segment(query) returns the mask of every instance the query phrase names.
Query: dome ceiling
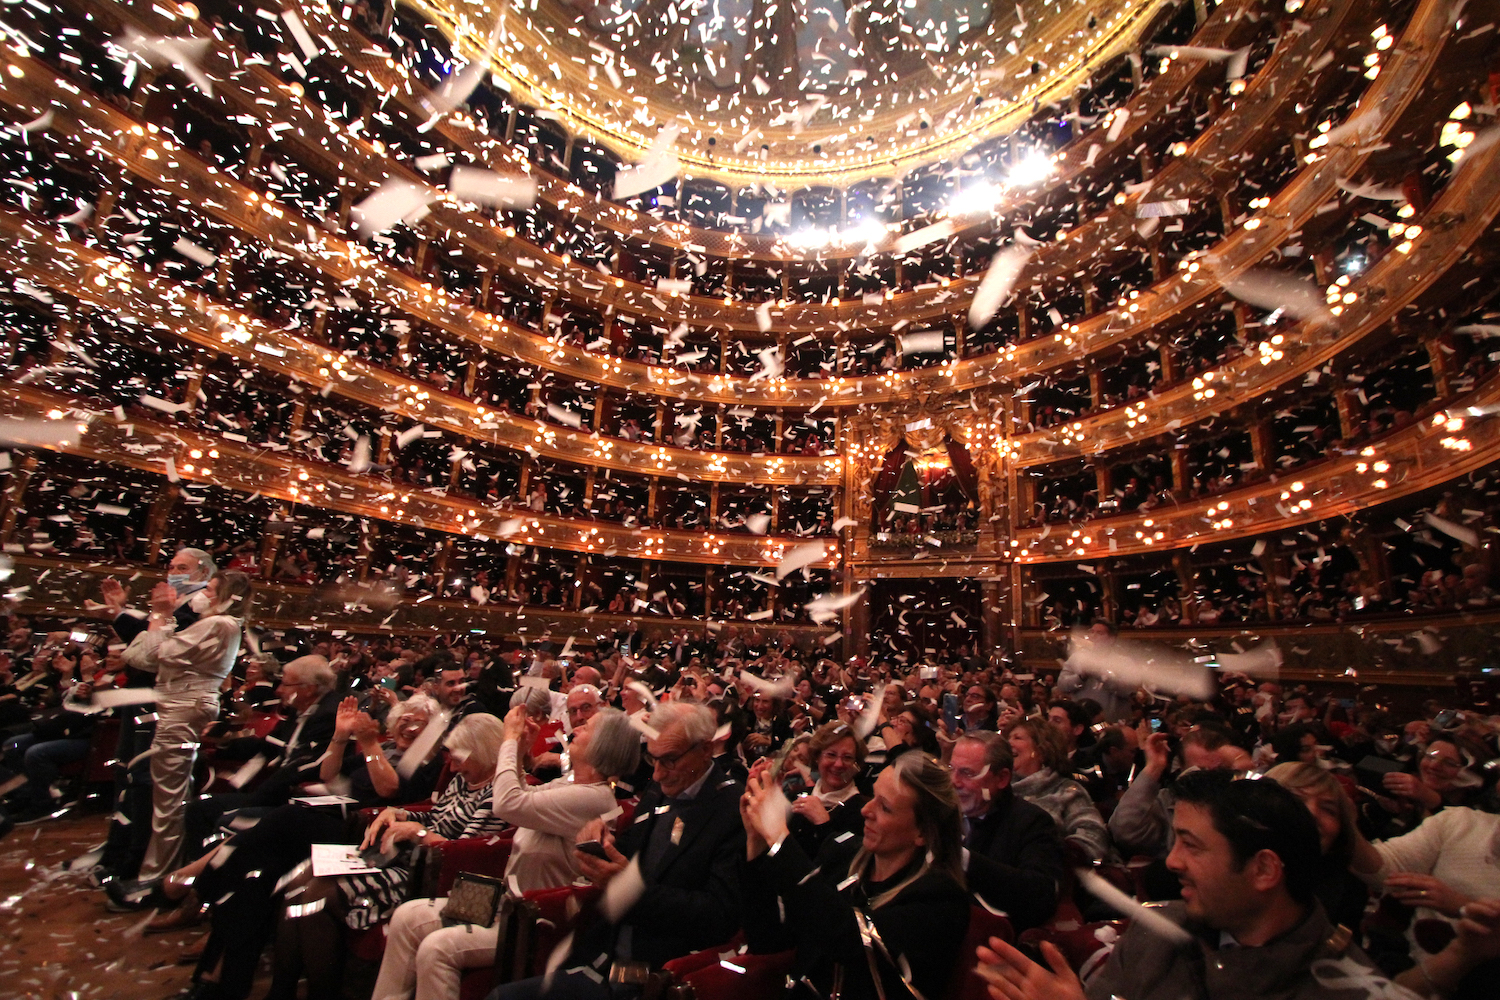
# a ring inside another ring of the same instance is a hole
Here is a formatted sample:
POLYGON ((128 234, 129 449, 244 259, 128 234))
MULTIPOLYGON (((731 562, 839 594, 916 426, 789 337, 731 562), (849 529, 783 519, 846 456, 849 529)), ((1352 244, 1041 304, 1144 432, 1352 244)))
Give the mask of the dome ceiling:
POLYGON ((464 59, 489 55, 496 79, 524 103, 554 114, 570 131, 602 144, 629 162, 644 158, 655 143, 672 136, 684 174, 736 183, 769 183, 785 189, 824 184, 843 186, 868 178, 897 176, 922 163, 954 158, 978 142, 1014 130, 1039 104, 1058 100, 1132 44, 1160 8, 1177 6, 1177 0, 919 0, 519 0, 514 4, 467 0, 402 0, 446 31, 464 59))

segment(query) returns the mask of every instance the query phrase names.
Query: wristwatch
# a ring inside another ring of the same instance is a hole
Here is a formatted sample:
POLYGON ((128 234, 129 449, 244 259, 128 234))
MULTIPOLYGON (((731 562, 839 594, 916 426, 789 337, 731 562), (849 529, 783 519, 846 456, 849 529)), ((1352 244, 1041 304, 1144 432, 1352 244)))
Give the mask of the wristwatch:
POLYGON ((416 842, 420 844, 430 834, 426 827, 418 827, 416 842))

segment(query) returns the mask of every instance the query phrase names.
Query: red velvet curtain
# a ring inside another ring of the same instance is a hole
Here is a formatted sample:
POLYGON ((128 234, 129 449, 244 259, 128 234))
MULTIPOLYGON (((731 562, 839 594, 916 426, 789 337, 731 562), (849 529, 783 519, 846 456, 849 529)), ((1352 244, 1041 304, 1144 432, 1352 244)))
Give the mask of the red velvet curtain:
POLYGON ((978 503, 978 481, 977 472, 966 447, 956 441, 951 436, 946 438, 945 443, 950 464, 966 497, 972 502, 978 503))

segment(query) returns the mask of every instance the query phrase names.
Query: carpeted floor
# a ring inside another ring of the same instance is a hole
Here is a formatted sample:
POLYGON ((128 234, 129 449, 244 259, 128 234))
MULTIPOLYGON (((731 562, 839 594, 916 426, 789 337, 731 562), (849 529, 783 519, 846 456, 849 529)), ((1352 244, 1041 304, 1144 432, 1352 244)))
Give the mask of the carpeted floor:
POLYGON ((86 872, 68 872, 67 862, 103 843, 107 818, 99 813, 16 829, 0 843, 0 1000, 31 998, 38 1000, 149 1000, 172 997, 189 985, 193 966, 176 964, 182 953, 199 947, 202 929, 163 935, 142 934, 149 913, 115 914, 105 910, 103 893, 90 885, 86 872))

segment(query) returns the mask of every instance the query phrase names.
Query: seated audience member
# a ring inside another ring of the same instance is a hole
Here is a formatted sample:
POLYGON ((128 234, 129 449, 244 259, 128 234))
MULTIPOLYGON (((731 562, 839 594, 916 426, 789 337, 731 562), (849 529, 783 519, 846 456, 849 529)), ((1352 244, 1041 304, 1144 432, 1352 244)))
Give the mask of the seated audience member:
MULTIPOLYGON (((672 702, 658 705, 648 723, 656 735, 648 741, 647 757, 653 767, 653 783, 644 791, 633 821, 616 839, 601 819, 587 824, 579 831, 579 843, 599 840, 608 860, 575 851, 575 862, 584 877, 606 891, 634 859, 644 887, 615 924, 601 918, 575 934, 572 948, 561 963, 545 995, 557 999, 636 996, 645 971, 669 960, 730 940, 740 924, 740 882, 738 867, 744 853, 745 833, 737 808, 741 788, 713 763, 714 715, 700 703, 672 702), (600 977, 620 984, 601 991, 600 977)), ((542 976, 497 987, 490 1000, 533 1000, 544 995, 542 976)))
POLYGON ((1080 748, 1092 745, 1095 741, 1089 730, 1091 721, 1087 712, 1079 703, 1067 700, 1058 700, 1049 705, 1046 715, 1048 722, 1063 736, 1069 771, 1080 748))
POLYGON ((1310 812, 1291 792, 1272 781, 1235 779, 1227 770, 1213 770, 1184 775, 1177 783, 1173 817, 1174 843, 1167 865, 1181 880, 1183 900, 1166 904, 1154 911, 1183 930, 1180 942, 1139 919, 1132 922, 1103 966, 1083 985, 1054 945, 1043 943, 1044 968, 998 938, 980 950, 981 969, 996 1000, 1177 1000, 1188 997, 1210 1000, 1275 997, 1303 1000, 1395 1000, 1409 995, 1385 979, 1358 948, 1336 933, 1315 895, 1320 859, 1318 831, 1310 812))
POLYGON ((1454 806, 1428 818, 1409 833, 1373 844, 1356 833, 1351 870, 1373 889, 1384 891, 1415 910, 1406 934, 1412 960, 1420 964, 1432 957, 1419 930, 1424 922, 1437 920, 1456 925, 1465 906, 1480 899, 1500 899, 1500 815, 1454 806))
POLYGON ((1095 862, 1105 859, 1112 851, 1106 824, 1085 789, 1075 781, 1064 776, 1066 769, 1065 745, 1060 734, 1050 724, 1034 720, 1023 720, 1009 727, 1008 738, 1013 757, 1013 789, 1016 795, 1043 808, 1053 819, 1066 844, 1071 844, 1081 856, 1095 862))
MULTIPOLYGON (((640 755, 640 739, 625 714, 615 709, 600 709, 575 728, 571 753, 573 774, 536 787, 527 786, 519 763, 520 749, 534 738, 536 724, 519 705, 506 716, 493 790, 493 813, 517 829, 506 871, 506 881, 523 892, 571 885, 578 874, 574 859, 577 833, 585 823, 616 811, 612 780, 634 772, 640 755)), ((487 966, 494 961, 498 930, 468 925, 446 926, 442 914, 447 898, 412 900, 401 905, 393 915, 374 995, 375 1000, 404 1000, 415 992, 416 1000, 447 1000, 457 997, 463 969, 487 966)))
POLYGON ((1065 876, 1064 848, 1055 822, 1044 809, 1017 796, 1011 787, 1012 755, 1008 741, 996 732, 977 730, 958 738, 952 753, 952 778, 964 817, 964 847, 969 851, 968 886, 996 908, 1008 913, 1017 931, 1038 926, 1051 918, 1056 910, 1059 887, 1065 876))
POLYGON ((1389 796, 1381 796, 1366 810, 1372 832, 1388 838, 1401 835, 1448 807, 1478 804, 1483 784, 1459 781, 1465 766, 1464 754, 1453 740, 1437 735, 1417 755, 1415 773, 1395 772, 1384 775, 1380 782, 1389 796))
POLYGON ((746 938, 753 953, 797 949, 792 978, 808 982, 819 997, 835 993, 851 997, 944 997, 968 926, 970 904, 964 887, 959 800, 945 768, 927 754, 909 752, 880 772, 871 801, 864 806, 865 826, 860 840, 826 841, 817 857, 808 857, 789 833, 776 784, 768 780, 764 768, 754 770, 740 805, 746 836, 746 862, 743 867, 746 938))
POLYGON ((1312 815, 1318 830, 1320 851, 1324 864, 1320 866, 1315 893, 1332 923, 1357 932, 1360 928, 1369 894, 1363 882, 1349 870, 1354 848, 1359 835, 1355 809, 1340 783, 1327 771, 1313 764, 1297 762, 1276 765, 1265 776, 1292 791, 1306 806, 1312 815))
MULTIPOLYGON (((1145 764, 1121 797, 1110 817, 1109 830, 1121 854, 1164 858, 1171 847, 1172 829, 1170 819, 1174 793, 1168 778, 1168 770, 1171 760, 1170 736, 1158 731, 1147 737, 1143 749, 1145 764)), ((1247 770, 1250 764, 1248 754, 1230 742, 1227 730, 1209 725, 1203 725, 1189 730, 1181 739, 1181 752, 1185 770, 1247 770)))
POLYGON ((793 814, 788 823, 792 834, 810 857, 816 856, 824 841, 831 838, 848 839, 859 837, 863 828, 863 807, 870 797, 860 792, 855 780, 863 764, 864 748, 849 726, 840 722, 830 722, 812 733, 809 744, 809 757, 817 779, 808 793, 793 800, 793 814))
MULTIPOLYGON (((332 741, 321 763, 319 777, 325 791, 335 789, 352 800, 355 809, 422 800, 430 796, 443 765, 443 756, 434 745, 427 761, 400 764, 438 710, 435 701, 420 693, 392 708, 386 718, 387 738, 382 739, 381 726, 358 708, 357 698, 347 696, 339 706, 332 741)), ((284 837, 310 844, 342 842, 345 831, 345 808, 309 810, 295 803, 273 809, 257 824, 268 826, 258 837, 284 837)), ((202 906, 193 884, 218 855, 238 848, 239 837, 232 838, 170 875, 161 890, 168 900, 182 900, 177 909, 157 915, 147 926, 147 932, 171 931, 197 923, 202 906)))
MULTIPOLYGON (((240 1000, 249 995, 263 946, 275 931, 275 972, 268 998, 296 1000, 298 981, 305 971, 309 979, 308 996, 339 997, 346 930, 371 928, 389 916, 407 892, 416 847, 497 832, 505 826, 489 809, 503 723, 492 715, 467 715, 444 739, 457 774, 426 813, 387 807, 369 826, 360 845, 394 855, 394 861, 372 874, 335 878, 285 877, 309 858, 311 845, 332 831, 317 810, 284 810, 233 837, 233 852, 222 852, 223 864, 205 866, 194 888, 211 907, 211 930, 195 973, 195 1000, 240 1000)), ((331 842, 345 842, 341 834, 331 842)))

